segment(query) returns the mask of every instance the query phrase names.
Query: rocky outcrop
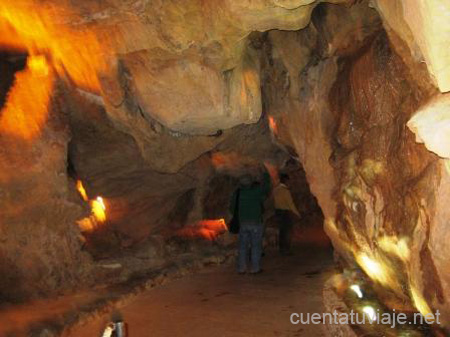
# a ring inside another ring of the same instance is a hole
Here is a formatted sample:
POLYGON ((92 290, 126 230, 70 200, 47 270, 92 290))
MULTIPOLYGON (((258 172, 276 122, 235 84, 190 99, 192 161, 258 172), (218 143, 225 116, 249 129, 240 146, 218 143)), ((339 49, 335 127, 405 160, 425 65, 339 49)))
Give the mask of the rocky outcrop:
POLYGON ((69 138, 69 129, 58 100, 49 98, 46 86, 54 86, 57 82, 52 73, 32 72, 32 61, 28 61, 28 67, 16 74, 16 79, 8 98, 8 101, 0 116, 0 238, 0 271, 3 276, 0 281, 0 298, 2 302, 17 301, 52 294, 58 291, 72 289, 89 283, 92 265, 90 256, 81 250, 80 234, 75 224, 76 220, 84 215, 84 210, 77 202, 76 192, 68 181, 66 173, 67 145, 69 138), (32 142, 27 137, 34 137, 32 142), (45 121, 40 117, 45 115, 45 121))
POLYGON ((338 56, 349 55, 380 27, 379 19, 376 13, 364 4, 360 4, 349 10, 333 6, 317 8, 313 20, 313 24, 303 31, 281 34, 276 31, 270 33, 269 38, 271 47, 269 59, 266 61, 264 94, 269 105, 269 113, 274 119, 277 126, 277 137, 281 143, 287 144, 294 148, 304 166, 312 192, 317 198, 326 218, 336 215, 336 205, 333 195, 336 179, 331 161, 334 144, 333 136, 339 116, 331 111, 328 96, 338 74, 338 56), (337 21, 341 24, 341 30, 332 30, 337 21))
POLYGON ((450 94, 439 94, 419 109, 413 117, 409 121, 407 125, 416 135, 416 141, 420 143, 424 143, 427 148, 441 157, 449 159, 450 157, 450 140, 448 139, 450 103, 450 94))
POLYGON ((272 29, 301 29, 309 23, 311 13, 316 5, 315 1, 286 2, 282 1, 249 1, 245 2, 223 1, 149 2, 142 1, 97 3, 86 1, 73 6, 70 2, 61 0, 45 7, 34 1, 28 1, 18 4, 1 4, 0 15, 5 19, 1 29, 6 32, 0 40, 0 44, 31 50, 35 53, 50 53, 61 75, 68 76, 76 86, 101 95, 109 117, 119 129, 131 135, 136 141, 143 156, 152 168, 158 171, 174 173, 186 164, 218 144, 213 138, 188 137, 194 135, 212 135, 243 123, 248 124, 257 122, 261 116, 261 101, 258 57, 248 38, 251 32, 272 29), (164 164, 158 161, 163 150, 154 143, 162 143, 179 153, 164 164))
MULTIPOLYGON (((282 165, 290 157, 272 143, 270 131, 264 120, 254 125, 237 127, 217 135, 203 138, 216 145, 209 151, 200 155, 197 143, 198 138, 187 137, 186 155, 192 156, 191 161, 176 172, 155 170, 142 155, 137 142, 130 135, 115 128, 115 124, 109 120, 103 107, 89 101, 72 91, 67 97, 66 113, 70 118, 72 137, 69 147, 69 159, 72 170, 72 178, 82 180, 89 199, 101 196, 106 204, 107 221, 105 232, 94 237, 93 250, 106 253, 141 242, 151 235, 160 234, 168 238, 182 227, 204 219, 217 219, 228 217, 228 207, 231 190, 226 191, 224 186, 220 195, 212 196, 210 186, 217 179, 216 175, 226 175, 231 177, 229 189, 235 189, 237 181, 236 177, 247 171, 259 169, 266 160, 282 165)), ((171 159, 181 156, 179 147, 172 149, 166 138, 155 138, 152 143, 161 150, 156 160, 169 168, 171 159)))
POLYGON ((444 0, 435 0, 424 3, 420 1, 412 0, 393 1, 385 0, 376 0, 375 3, 382 14, 386 24, 394 30, 403 40, 407 42, 413 54, 419 57, 418 52, 419 49, 427 65, 429 71, 435 80, 435 83, 442 92, 446 92, 450 91, 450 60, 448 48, 443 47, 449 43, 450 37, 449 29, 450 25, 450 4, 444 0))

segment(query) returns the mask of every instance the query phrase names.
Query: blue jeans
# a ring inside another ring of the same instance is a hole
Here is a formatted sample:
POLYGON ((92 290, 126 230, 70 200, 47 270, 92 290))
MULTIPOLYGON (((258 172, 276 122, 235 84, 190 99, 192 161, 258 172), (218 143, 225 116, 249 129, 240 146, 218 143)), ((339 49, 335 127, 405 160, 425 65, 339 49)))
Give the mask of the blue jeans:
POLYGON ((240 227, 239 236, 238 268, 238 272, 243 273, 247 271, 247 264, 250 259, 250 272, 253 273, 260 271, 261 267, 262 248, 263 234, 263 225, 260 223, 241 223, 240 227))

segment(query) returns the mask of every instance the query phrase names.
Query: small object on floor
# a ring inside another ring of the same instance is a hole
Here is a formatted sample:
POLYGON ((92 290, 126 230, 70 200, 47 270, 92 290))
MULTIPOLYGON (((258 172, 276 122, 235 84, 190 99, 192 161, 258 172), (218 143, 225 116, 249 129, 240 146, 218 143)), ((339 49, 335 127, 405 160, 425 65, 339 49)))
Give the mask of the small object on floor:
POLYGON ((126 337, 126 330, 125 323, 123 321, 119 321, 114 323, 115 325, 115 332, 116 332, 115 336, 118 337, 126 337))
POLYGON ((117 322, 112 322, 108 324, 102 335, 102 337, 126 337, 126 331, 125 324, 122 320, 117 322))
POLYGON ((102 335, 102 337, 111 337, 113 332, 114 332, 114 323, 109 323, 105 330, 104 331, 102 335))

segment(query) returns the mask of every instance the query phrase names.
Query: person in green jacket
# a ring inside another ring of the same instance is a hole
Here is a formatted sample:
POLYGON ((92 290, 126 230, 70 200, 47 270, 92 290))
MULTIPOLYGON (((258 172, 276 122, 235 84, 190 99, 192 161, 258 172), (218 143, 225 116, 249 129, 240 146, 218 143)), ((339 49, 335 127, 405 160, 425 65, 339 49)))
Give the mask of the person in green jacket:
POLYGON ((230 206, 231 213, 233 212, 237 203, 240 224, 239 237, 238 266, 238 271, 241 275, 247 272, 247 264, 249 260, 249 251, 250 253, 250 273, 256 274, 261 272, 261 261, 263 245, 263 235, 264 229, 263 222, 264 202, 271 190, 271 183, 270 176, 266 170, 264 170, 262 181, 255 179, 250 175, 245 175, 240 178, 240 186, 233 194, 230 206))

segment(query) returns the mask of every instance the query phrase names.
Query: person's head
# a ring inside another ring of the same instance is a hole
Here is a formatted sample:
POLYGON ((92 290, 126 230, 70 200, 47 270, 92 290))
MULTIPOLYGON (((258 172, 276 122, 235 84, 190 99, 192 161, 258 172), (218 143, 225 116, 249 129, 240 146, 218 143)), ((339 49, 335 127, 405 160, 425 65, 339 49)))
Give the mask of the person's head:
POLYGON ((242 186, 248 186, 252 185, 253 181, 254 181, 253 177, 249 174, 245 174, 240 177, 239 181, 242 186))
POLYGON ((283 174, 280 174, 279 179, 280 177, 280 183, 285 184, 287 184, 289 181, 289 175, 285 173, 281 173, 283 174))

